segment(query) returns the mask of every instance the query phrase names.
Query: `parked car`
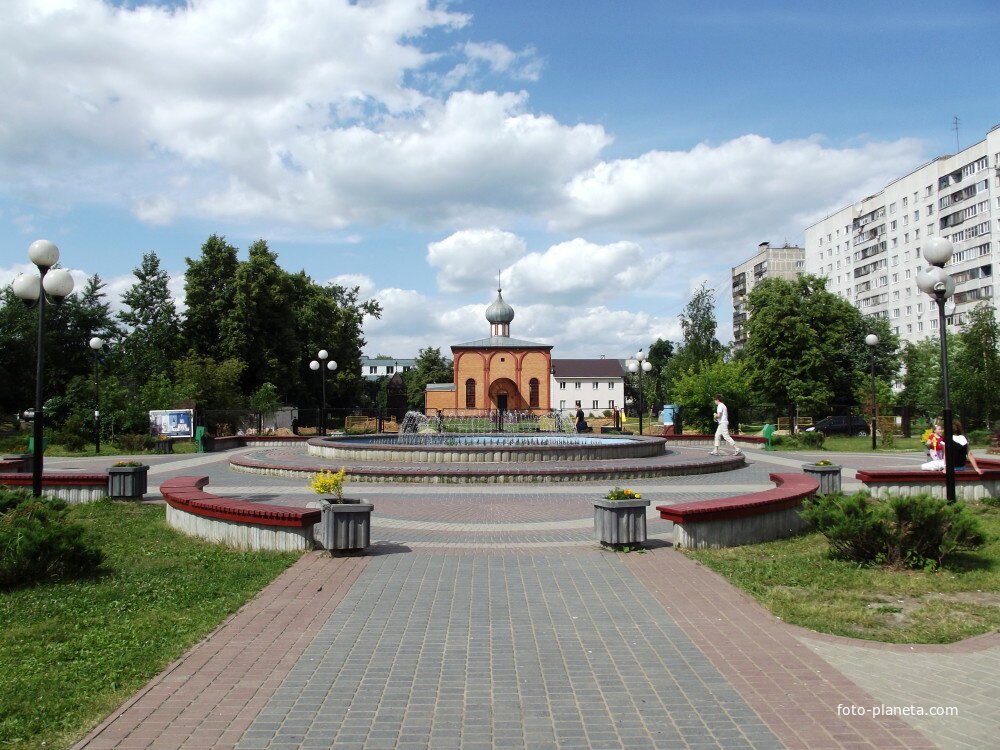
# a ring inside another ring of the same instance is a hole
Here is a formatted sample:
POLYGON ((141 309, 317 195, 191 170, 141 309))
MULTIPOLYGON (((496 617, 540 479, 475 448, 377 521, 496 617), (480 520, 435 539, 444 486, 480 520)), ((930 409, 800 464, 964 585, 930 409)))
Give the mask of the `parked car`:
POLYGON ((862 416, 829 416, 818 421, 812 426, 805 429, 806 432, 818 431, 826 435, 851 435, 866 436, 870 434, 870 425, 862 416))

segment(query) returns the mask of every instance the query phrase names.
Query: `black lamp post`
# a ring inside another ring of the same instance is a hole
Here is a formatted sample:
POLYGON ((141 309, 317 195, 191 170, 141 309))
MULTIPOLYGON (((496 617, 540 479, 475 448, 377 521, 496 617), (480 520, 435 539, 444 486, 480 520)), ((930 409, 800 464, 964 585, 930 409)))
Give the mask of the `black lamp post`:
POLYGON ((645 357, 644 351, 640 349, 633 360, 629 361, 628 366, 629 371, 638 374, 639 392, 638 405, 639 403, 639 431, 640 437, 643 433, 643 373, 651 371, 652 365, 645 357))
POLYGON ((94 410, 94 426, 95 454, 100 454, 100 385, 99 380, 101 355, 106 342, 102 339, 98 337, 92 337, 89 342, 89 347, 93 350, 95 399, 94 410))
POLYGON ((321 370, 321 392, 322 403, 320 419, 320 429, 321 435, 326 436, 326 370, 335 371, 337 367, 337 363, 333 360, 327 361, 325 368, 322 363, 328 359, 329 355, 327 350, 320 350, 317 355, 318 359, 310 362, 310 368, 314 371, 321 370))
POLYGON ((865 339, 865 343, 869 347, 871 355, 871 382, 872 416, 871 439, 873 452, 877 449, 876 444, 876 433, 878 421, 875 370, 875 348, 879 343, 879 337, 874 334, 868 334, 865 339))
POLYGON ((39 272, 38 276, 22 274, 13 281, 13 291, 29 308, 38 305, 36 369, 36 377, 33 442, 32 493, 34 497, 41 497, 43 462, 43 422, 44 330, 44 314, 48 295, 53 303, 60 304, 73 291, 74 282, 68 271, 61 269, 50 270, 59 260, 59 251, 56 245, 46 240, 38 240, 29 245, 28 256, 39 272))
POLYGON ((943 388, 943 413, 945 448, 946 496, 948 503, 954 503, 956 499, 954 464, 953 421, 949 385, 945 301, 954 294, 955 284, 954 280, 943 268, 953 254, 953 245, 948 239, 936 237, 928 240, 923 246, 922 253, 930 268, 917 272, 916 281, 918 287, 933 298, 938 308, 939 331, 941 354, 941 369, 943 388))

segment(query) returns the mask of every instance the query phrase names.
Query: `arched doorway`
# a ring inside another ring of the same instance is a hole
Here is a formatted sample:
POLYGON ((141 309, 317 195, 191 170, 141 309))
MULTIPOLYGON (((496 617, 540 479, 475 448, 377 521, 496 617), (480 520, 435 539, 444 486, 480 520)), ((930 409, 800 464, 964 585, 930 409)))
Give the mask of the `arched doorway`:
POLYGON ((515 383, 508 378, 499 378, 491 383, 488 394, 489 396, 489 402, 488 407, 500 411, 519 410, 525 408, 524 401, 515 383))

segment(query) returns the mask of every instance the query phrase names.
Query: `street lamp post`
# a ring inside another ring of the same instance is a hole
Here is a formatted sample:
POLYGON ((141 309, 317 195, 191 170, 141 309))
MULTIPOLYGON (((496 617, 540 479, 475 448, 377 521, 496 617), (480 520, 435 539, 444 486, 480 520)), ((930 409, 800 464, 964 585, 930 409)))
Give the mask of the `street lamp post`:
POLYGON ((106 342, 102 339, 98 337, 92 337, 89 342, 89 347, 93 350, 94 368, 94 378, 95 394, 94 417, 95 454, 100 454, 100 387, 99 383, 100 363, 100 357, 106 342))
POLYGON ((327 350, 320 350, 317 355, 318 359, 310 362, 310 368, 314 371, 321 370, 321 385, 322 403, 320 419, 320 429, 321 435, 326 436, 326 370, 335 371, 337 367, 337 363, 333 360, 329 360, 324 367, 322 363, 328 359, 329 355, 327 350))
POLYGON ((629 361, 628 366, 629 371, 638 374, 639 390, 639 397, 638 401, 639 407, 639 434, 643 435, 643 374, 652 370, 652 364, 646 358, 644 352, 640 349, 633 360, 629 361))
POLYGON ((38 305, 36 365, 36 377, 33 442, 32 493, 34 497, 41 497, 43 461, 43 431, 44 315, 48 295, 53 303, 60 304, 73 290, 74 282, 68 271, 61 269, 50 270, 59 260, 59 251, 56 245, 47 240, 37 240, 30 245, 28 251, 29 260, 38 268, 39 275, 20 274, 13 282, 13 291, 29 308, 38 305))
POLYGON ((954 503, 956 499, 954 464, 953 423, 949 386, 945 302, 954 294, 955 286, 954 279, 943 269, 953 253, 953 245, 948 239, 935 237, 928 240, 924 245, 922 253, 930 268, 918 272, 916 276, 917 287, 933 298, 938 308, 938 313, 941 356, 941 369, 943 388, 943 413, 945 449, 946 495, 948 503, 954 503))
POLYGON ((877 411, 876 385, 875 374, 875 348, 879 343, 879 337, 875 334, 868 334, 865 339, 865 343, 869 347, 871 355, 871 386, 872 408, 872 422, 871 433, 872 451, 876 450, 877 411))

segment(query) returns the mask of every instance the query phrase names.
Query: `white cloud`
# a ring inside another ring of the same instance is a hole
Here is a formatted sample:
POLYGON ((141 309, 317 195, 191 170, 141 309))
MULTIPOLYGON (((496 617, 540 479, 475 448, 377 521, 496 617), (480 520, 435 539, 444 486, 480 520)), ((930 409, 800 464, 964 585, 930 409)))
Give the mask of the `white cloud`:
POLYGON ((374 281, 368 276, 364 274, 342 274, 327 280, 324 284, 335 284, 350 289, 358 287, 359 299, 366 300, 371 298, 377 293, 377 287, 374 281))
POLYGON ((132 211, 133 215, 141 221, 154 226, 165 226, 170 224, 176 214, 177 208, 172 200, 162 195, 146 197, 135 202, 132 211))
POLYGON ((428 244, 427 264, 438 269, 437 282, 440 290, 446 292, 464 292, 487 289, 496 281, 495 272, 507 266, 524 254, 526 247, 524 239, 510 232, 494 229, 461 230, 440 241, 428 244))
MULTIPOLYGON (((20 198, 48 206, 81 201, 127 202, 139 219, 158 225, 186 215, 247 220, 268 219, 325 228, 398 219, 431 224, 463 217, 493 217, 550 204, 560 185, 591 164, 609 139, 599 125, 564 126, 551 117, 528 113, 525 94, 458 91, 442 101, 406 84, 409 76, 427 66, 439 53, 420 49, 428 31, 462 27, 469 19, 426 0, 383 0, 377 3, 253 0, 205 0, 180 7, 115 7, 99 0, 69 0, 41 6, 32 0, 10 0, 0 32, 0 75, 7 85, 4 129, 0 130, 0 180, 20 198)), ((470 60, 509 77, 523 77, 531 52, 514 53, 499 43, 470 44, 463 51, 470 60)))
POLYGON ((554 302, 586 304, 615 298, 627 292, 645 288, 653 284, 668 266, 671 257, 667 254, 661 253, 648 257, 638 244, 625 241, 601 245, 577 238, 553 246, 543 253, 531 253, 518 260, 503 275, 504 283, 512 295, 554 302))
POLYGON ((739 242, 742 254, 749 254, 753 247, 745 243, 755 238, 776 238, 775 234, 798 236, 807 224, 852 202, 911 169, 921 160, 922 144, 910 138, 890 143, 870 143, 859 148, 829 148, 817 138, 777 142, 755 135, 747 135, 716 146, 701 144, 688 151, 651 151, 634 158, 603 162, 573 178, 566 186, 564 204, 548 213, 552 228, 562 231, 607 228, 668 239, 679 248, 698 252, 739 242))

